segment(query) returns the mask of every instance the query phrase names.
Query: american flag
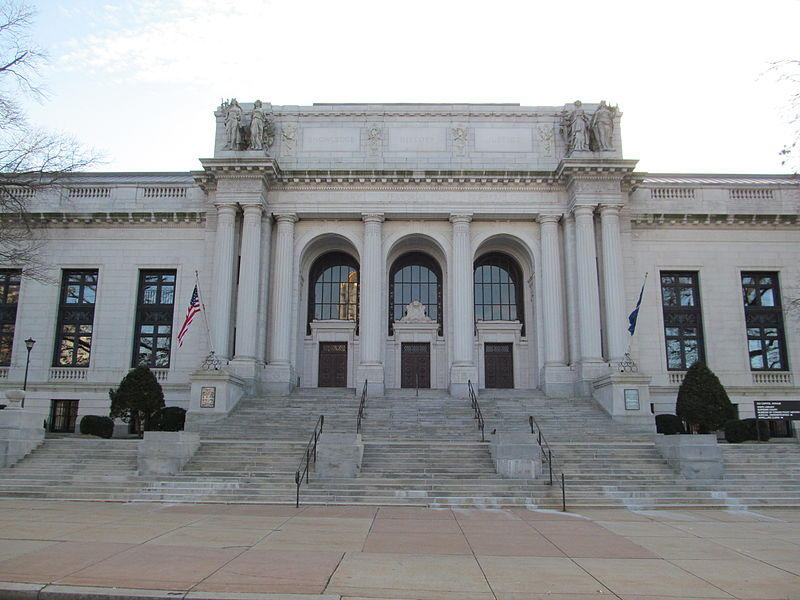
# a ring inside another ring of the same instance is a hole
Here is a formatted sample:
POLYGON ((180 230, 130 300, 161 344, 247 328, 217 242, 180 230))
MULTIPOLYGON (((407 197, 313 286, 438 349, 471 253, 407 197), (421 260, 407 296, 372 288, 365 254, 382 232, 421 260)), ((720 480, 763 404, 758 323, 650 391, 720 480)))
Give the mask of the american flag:
POLYGON ((179 347, 182 347, 183 339, 188 331, 188 329, 194 318, 201 310, 197 284, 195 285, 187 311, 187 314, 183 324, 177 337, 179 345, 179 347))

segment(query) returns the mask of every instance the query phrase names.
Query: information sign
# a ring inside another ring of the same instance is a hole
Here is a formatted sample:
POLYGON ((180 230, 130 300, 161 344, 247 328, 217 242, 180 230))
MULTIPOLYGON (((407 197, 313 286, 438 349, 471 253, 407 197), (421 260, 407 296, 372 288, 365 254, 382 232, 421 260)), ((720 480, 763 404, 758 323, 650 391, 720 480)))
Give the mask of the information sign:
POLYGON ((800 400, 773 400, 768 401, 754 401, 756 416, 757 419, 770 420, 800 420, 800 400))

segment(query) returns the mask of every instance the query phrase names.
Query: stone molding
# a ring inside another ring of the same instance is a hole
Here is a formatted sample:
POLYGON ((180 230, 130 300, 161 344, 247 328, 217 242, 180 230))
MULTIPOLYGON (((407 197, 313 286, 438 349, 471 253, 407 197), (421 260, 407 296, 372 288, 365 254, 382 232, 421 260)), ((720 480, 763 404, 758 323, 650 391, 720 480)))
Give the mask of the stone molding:
POLYGON ((797 227, 800 223, 800 215, 793 213, 767 214, 755 213, 745 214, 739 213, 735 214, 671 213, 635 213, 630 216, 632 227, 637 228, 648 228, 668 226, 674 226, 683 227, 688 226, 711 227, 744 227, 751 228, 755 226, 764 227, 797 227))

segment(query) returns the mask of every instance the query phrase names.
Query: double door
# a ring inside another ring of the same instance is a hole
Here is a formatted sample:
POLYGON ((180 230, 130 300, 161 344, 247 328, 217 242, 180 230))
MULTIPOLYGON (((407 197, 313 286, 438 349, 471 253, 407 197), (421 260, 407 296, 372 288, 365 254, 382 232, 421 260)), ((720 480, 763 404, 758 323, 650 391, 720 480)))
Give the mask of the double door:
POLYGON ((318 382, 319 387, 347 387, 347 342, 319 342, 319 359, 318 382))
POLYGON ((74 433, 75 429, 78 411, 79 400, 65 400, 60 399, 52 401, 50 419, 50 432, 74 433))
POLYGON ((513 361, 513 351, 512 344, 508 343, 485 343, 484 350, 485 388, 501 388, 510 389, 514 387, 513 361))
POLYGON ((431 372, 430 343, 424 343, 412 342, 410 343, 402 343, 401 350, 401 388, 431 388, 431 372))

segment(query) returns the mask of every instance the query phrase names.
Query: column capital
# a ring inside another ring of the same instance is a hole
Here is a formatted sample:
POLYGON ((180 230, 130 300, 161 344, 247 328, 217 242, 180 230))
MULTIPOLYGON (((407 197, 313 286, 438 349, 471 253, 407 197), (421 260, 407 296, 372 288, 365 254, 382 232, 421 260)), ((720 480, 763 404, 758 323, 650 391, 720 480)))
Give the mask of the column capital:
POLYGON ((559 212, 558 214, 541 214, 537 216, 536 221, 541 224, 548 223, 558 223, 562 216, 559 212))
POLYGON ((239 203, 245 215, 256 215, 261 216, 264 206, 262 202, 254 202, 250 203, 239 203))
POLYGON ((573 208, 573 212, 575 216, 593 215, 595 207, 595 205, 575 205, 573 208))
POLYGON ((299 219, 295 213, 273 213, 273 216, 276 222, 281 223, 296 223, 299 219))
POLYGON ((239 205, 235 202, 216 202, 214 205, 217 210, 218 214, 235 214, 239 205))
POLYGON ((618 203, 600 203, 599 208, 601 215, 606 214, 618 214, 622 207, 622 205, 618 203))
POLYGON ((455 214, 451 214, 448 220, 452 223, 469 223, 472 221, 473 215, 472 213, 459 213, 455 214))
POLYGON ((384 222, 385 218, 383 213, 362 213, 362 220, 366 223, 380 223, 384 222))

